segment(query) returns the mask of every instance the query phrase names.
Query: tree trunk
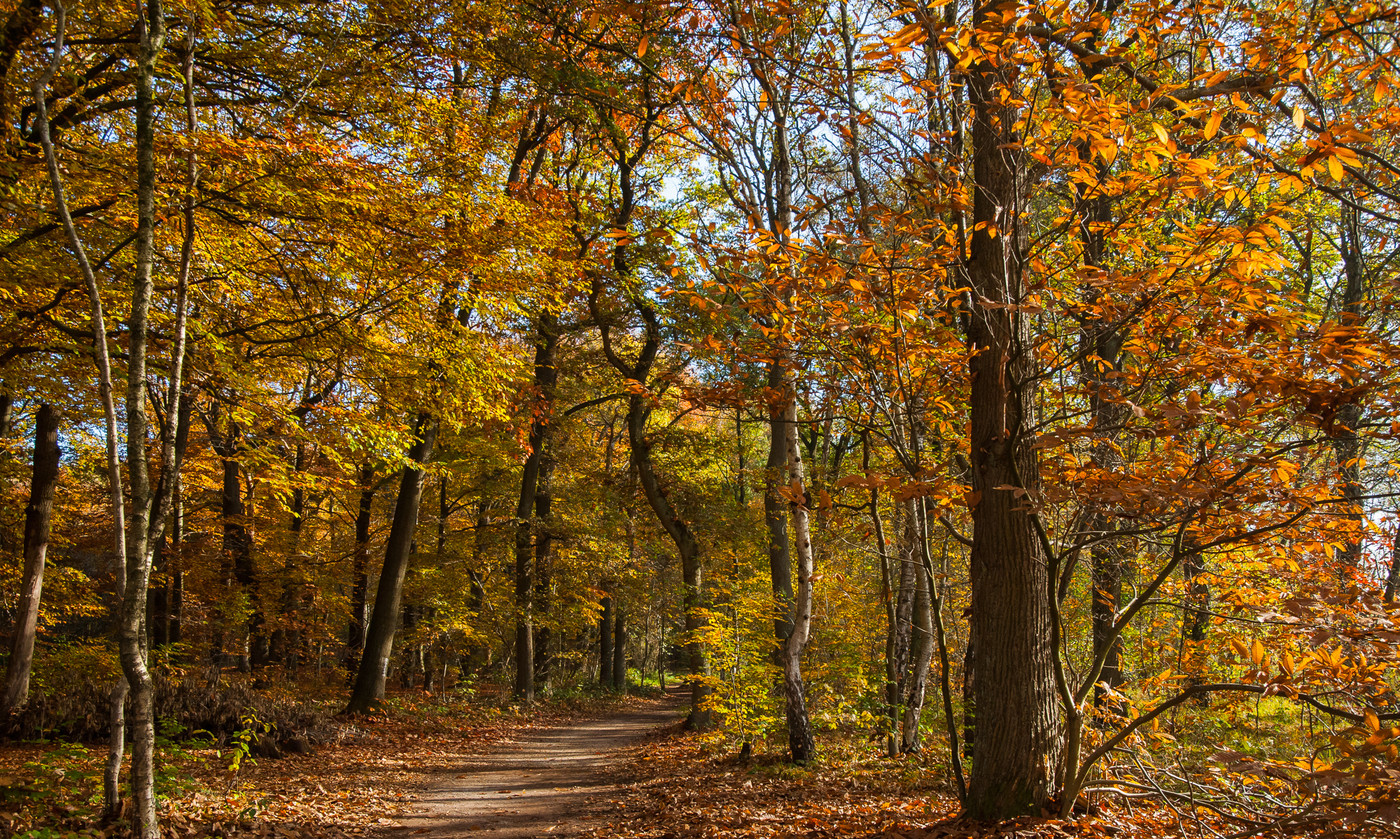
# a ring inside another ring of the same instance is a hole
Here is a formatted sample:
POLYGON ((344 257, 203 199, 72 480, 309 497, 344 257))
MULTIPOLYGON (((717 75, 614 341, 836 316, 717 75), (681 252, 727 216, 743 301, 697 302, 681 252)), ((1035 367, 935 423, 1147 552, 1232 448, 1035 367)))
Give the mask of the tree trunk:
POLYGON ((306 493, 300 479, 308 467, 308 461, 312 456, 309 444, 299 441, 296 446, 293 464, 294 479, 298 483, 294 487, 289 507, 288 540, 283 564, 277 624, 268 641, 268 661, 285 664, 290 668, 295 668, 300 641, 297 612, 300 593, 304 584, 301 551, 306 509, 306 493))
POLYGON ((346 663, 350 668, 357 668, 363 653, 368 616, 367 592, 372 508, 376 490, 374 483, 374 470, 372 464, 366 464, 361 467, 359 478, 360 490, 355 530, 355 540, 352 572, 351 605, 351 617, 348 625, 347 638, 346 663))
POLYGON ((599 622, 599 684, 603 687, 611 687, 614 682, 614 654, 613 650, 614 636, 614 628, 613 599, 606 595, 602 600, 602 610, 599 622))
POLYGON ((177 474, 173 491, 174 495, 172 507, 170 542, 169 589, 168 602, 169 616, 167 637, 170 645, 183 643, 184 603, 184 547, 185 525, 182 481, 177 474))
POLYGON ((967 323, 973 353, 970 363, 970 457, 972 469, 971 631, 978 647, 973 662, 974 696, 978 717, 966 810, 973 819, 996 820, 1037 813, 1052 795, 1061 746, 1052 654, 1051 590, 1046 556, 1031 506, 1040 491, 1031 415, 1035 403, 1034 350, 1028 346, 1026 316, 1017 308, 1024 303, 1022 205, 1026 189, 1017 110, 1001 98, 1017 84, 1007 76, 1016 64, 1009 56, 994 60, 1001 48, 987 39, 1001 35, 1010 22, 1002 19, 1004 4, 985 4, 974 8, 975 47, 988 52, 972 66, 966 86, 972 103, 973 230, 968 271, 973 309, 967 323))
MULTIPOLYGON (((174 482, 152 493, 147 458, 148 417, 146 411, 148 317, 154 292, 155 166, 155 103, 153 85, 156 61, 165 46, 165 12, 162 0, 148 0, 137 21, 135 66, 136 242, 127 346, 126 443, 132 518, 126 517, 110 356, 102 301, 95 274, 67 206, 60 167, 50 131, 45 92, 61 65, 66 11, 60 3, 55 5, 55 34, 50 65, 34 80, 35 132, 42 148, 58 214, 82 273, 91 305, 93 345, 104 417, 110 504, 112 508, 119 602, 118 643, 123 680, 114 688, 112 706, 112 740, 104 786, 108 813, 119 809, 118 776, 123 754, 124 696, 130 692, 132 744, 131 777, 138 839, 159 839, 154 790, 154 727, 151 678, 146 665, 145 613, 154 546, 160 540, 174 482)), ((196 170, 195 156, 189 155, 185 199, 185 232, 176 287, 175 326, 169 369, 169 405, 180 395, 185 345, 187 289, 194 236, 192 188, 196 170)), ((172 410, 161 438, 161 473, 174 473, 174 419, 172 410)), ((191 131, 194 127, 193 59, 185 62, 185 98, 191 131)), ((193 56, 193 34, 188 55, 193 56)))
POLYGON ((691 689, 691 706, 685 725, 688 730, 706 730, 712 726, 712 713, 706 706, 711 690, 709 683, 709 668, 704 643, 700 636, 708 624, 701 611, 704 605, 703 592, 703 574, 698 545, 692 537, 678 548, 680 553, 684 591, 683 601, 686 636, 685 645, 688 677, 691 689))
MULTIPOLYGON (((1108 689, 1115 689, 1124 683, 1121 668, 1121 637, 1115 626, 1122 595, 1122 556, 1118 546, 1113 541, 1103 541, 1091 547, 1091 581, 1092 591, 1091 614, 1093 660, 1103 662, 1094 693, 1096 707, 1103 707, 1108 689)), ((1095 515, 1090 526, 1100 533, 1106 533, 1109 524, 1103 515, 1095 515)))
POLYGON ((551 632, 546 620, 552 607, 552 584, 553 540, 551 529, 553 525, 552 514, 552 477, 555 465, 552 454, 547 450, 541 462, 535 498, 535 515, 538 526, 535 534, 534 625, 534 664, 536 683, 548 684, 551 661, 551 632))
POLYGON ((24 532, 22 581, 15 622, 13 627, 3 695, 0 695, 0 719, 17 711, 26 703, 32 666, 53 507, 54 493, 59 472, 58 415, 51 405, 43 402, 37 410, 29 501, 26 511, 24 532))
MULTIPOLYGON (((878 490, 871 488, 870 508, 882 576, 881 595, 885 610, 886 626, 884 655, 885 677, 883 695, 885 707, 885 736, 887 757, 897 757, 900 745, 897 733, 899 725, 898 701, 898 686, 900 670, 897 665, 899 625, 895 595, 894 572, 879 506, 878 490)), ((868 455, 865 468, 868 472, 868 455)))
MULTIPOLYGON (((1209 623, 1211 592, 1205 577, 1205 557, 1192 542, 1183 546, 1182 570, 1187 584, 1188 603, 1183 615, 1182 640, 1184 646, 1185 668, 1187 672, 1187 686, 1205 683, 1204 672, 1205 656, 1203 648, 1209 623)), ((1199 695, 1197 702, 1202 705, 1209 704, 1209 693, 1199 695)))
MULTIPOLYGON (((479 631, 482 619, 482 613, 486 605, 485 579, 482 570, 483 560, 486 554, 487 540, 490 524, 490 503, 484 498, 478 502, 473 539, 472 566, 469 570, 470 583, 469 602, 472 613, 472 628, 479 631)), ((483 645, 475 642, 468 648, 466 666, 474 673, 487 659, 488 649, 483 645)), ((474 638, 480 637, 479 632, 473 634, 474 638)))
POLYGON ((554 388, 557 381, 556 355, 560 336, 553 315, 541 315, 536 326, 536 342, 534 364, 534 383, 536 395, 529 438, 530 452, 522 468, 521 486, 516 512, 515 555, 515 586, 516 628, 514 697, 525 703, 533 702, 535 694, 534 644, 535 568, 534 534, 541 526, 534 514, 545 455, 554 388))
POLYGON ((974 665, 976 651, 970 631, 963 658, 963 668, 964 676, 962 697, 963 701, 963 759, 968 760, 972 759, 976 734, 976 695, 974 678, 976 673, 974 665))
POLYGON ((914 620, 919 582, 921 578, 921 561, 916 540, 916 522, 911 514, 912 505, 907 501, 895 507, 899 517, 895 521, 899 536, 895 556, 897 566, 893 571, 892 578, 896 584, 893 594, 894 619, 887 642, 888 669, 894 677, 888 683, 886 695, 887 713, 892 721, 891 738, 898 738, 896 753, 905 751, 905 738, 901 734, 911 672, 911 658, 915 647, 914 620))
POLYGON ((627 634, 625 617, 621 609, 618 608, 614 623, 615 641, 613 648, 613 661, 612 672, 614 689, 620 692, 625 692, 627 687, 627 660, 626 656, 627 634))
MULTIPOLYGON (((148 317, 154 291, 154 234, 156 219, 155 103, 154 80, 157 59, 165 47, 165 10, 161 0, 148 0, 144 19, 138 27, 135 146, 137 162, 137 222, 135 266, 129 324, 126 406, 127 465, 132 514, 127 526, 126 574, 122 596, 119 648, 123 673, 129 689, 131 746, 131 790, 135 805, 137 834, 142 839, 159 839, 155 792, 155 738, 153 685, 147 665, 146 632, 146 605, 155 544, 160 540, 173 482, 162 492, 152 492, 147 465, 148 419, 146 405, 148 334, 148 317)), ((172 354, 169 399, 172 410, 181 391, 184 336, 184 301, 193 231, 189 214, 177 294, 177 336, 172 354)), ((168 417, 161 452, 162 473, 174 473, 174 417, 168 417)), ((189 103, 193 67, 186 62, 186 98, 189 103)))
POLYGON ((372 615, 366 635, 365 646, 346 713, 359 713, 371 711, 384 697, 396 626, 399 616, 404 582, 410 559, 424 483, 424 466, 432 460, 438 432, 437 421, 427 413, 420 413, 414 420, 414 440, 407 454, 408 463, 404 467, 389 536, 386 543, 384 565, 381 572, 372 615))
POLYGON ((790 484, 789 514, 792 526, 793 551, 797 558, 796 587, 792 610, 792 630, 781 646, 785 707, 790 758, 796 764, 808 764, 815 756, 815 743, 805 702, 805 688, 801 671, 801 656, 810 637, 813 601, 814 556, 810 532, 810 517, 806 497, 806 479, 797 426, 796 392, 788 392, 781 433, 785 441, 787 468, 790 484))
POLYGON ((246 617, 242 614, 223 614, 214 636, 213 657, 218 664, 226 652, 224 632, 229 629, 237 629, 234 657, 240 671, 247 672, 251 665, 249 650, 259 640, 256 636, 262 623, 257 607, 257 582, 252 556, 252 538, 247 519, 239 460, 242 433, 237 423, 217 408, 206 420, 211 446, 221 461, 220 517, 222 528, 222 550, 225 584, 230 591, 227 599, 240 601, 251 610, 246 617))
POLYGON ((1400 531, 1398 530, 1393 539, 1391 551, 1391 557, 1388 574, 1385 582, 1383 598, 1385 603, 1394 603, 1400 590, 1400 531))
MULTIPOLYGON (((1354 400, 1340 405, 1331 433, 1344 505, 1344 515, 1351 529, 1344 546, 1338 550, 1339 572, 1343 579, 1360 572, 1364 550, 1365 488, 1362 482, 1362 441, 1360 429, 1364 414, 1362 405, 1354 400)), ((1364 321, 1363 305, 1366 291, 1364 257, 1358 211, 1352 208, 1345 211, 1340 239, 1344 284, 1338 321, 1343 328, 1360 329, 1364 321)), ((1343 373, 1342 386, 1354 384, 1354 374, 1343 373)))
MULTIPOLYGON (((906 753, 916 753, 922 748, 920 733, 922 715, 926 701, 927 683, 935 647, 930 578, 922 562, 922 551, 918 542, 914 540, 908 563, 914 568, 913 593, 910 634, 911 640, 910 667, 902 697, 903 715, 901 750, 906 753)), ((910 521, 910 535, 916 540, 923 538, 919 517, 914 510, 917 500, 911 499, 906 504, 906 515, 910 521)))

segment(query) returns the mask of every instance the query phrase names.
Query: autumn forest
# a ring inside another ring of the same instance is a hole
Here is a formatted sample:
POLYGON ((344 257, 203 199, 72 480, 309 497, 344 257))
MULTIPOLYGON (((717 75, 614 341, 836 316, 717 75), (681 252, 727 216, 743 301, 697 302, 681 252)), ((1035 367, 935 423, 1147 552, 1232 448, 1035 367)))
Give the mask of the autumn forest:
POLYGON ((678 723, 636 751, 632 795, 672 775, 649 823, 603 807, 601 836, 1006 836, 1272 836, 1395 836, 1400 820, 1400 5, 1366 0, 811 0, 345 0, 4 0, 0 12, 0 836, 294 836, 299 827, 250 792, 262 772, 331 794, 310 772, 365 747, 414 765, 430 731, 478 745, 554 723, 669 708, 678 723), (816 796, 869 784, 870 813, 836 825, 816 796), (692 770, 733 796, 699 816, 676 815, 692 770), (887 815, 917 796, 921 814, 887 815))

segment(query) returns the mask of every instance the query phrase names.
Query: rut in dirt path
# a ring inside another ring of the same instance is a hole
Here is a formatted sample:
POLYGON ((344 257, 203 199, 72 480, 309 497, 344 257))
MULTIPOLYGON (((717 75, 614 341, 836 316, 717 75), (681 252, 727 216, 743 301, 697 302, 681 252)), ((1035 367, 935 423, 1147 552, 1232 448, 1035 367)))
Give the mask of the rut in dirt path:
POLYGON ((412 808, 397 819, 401 826, 389 836, 421 836, 431 839, 470 837, 478 839, 573 836, 606 821, 603 795, 616 787, 615 767, 625 748, 641 742, 648 735, 678 722, 685 705, 682 695, 673 693, 610 717, 579 722, 534 733, 475 756, 468 757, 421 793, 412 808))

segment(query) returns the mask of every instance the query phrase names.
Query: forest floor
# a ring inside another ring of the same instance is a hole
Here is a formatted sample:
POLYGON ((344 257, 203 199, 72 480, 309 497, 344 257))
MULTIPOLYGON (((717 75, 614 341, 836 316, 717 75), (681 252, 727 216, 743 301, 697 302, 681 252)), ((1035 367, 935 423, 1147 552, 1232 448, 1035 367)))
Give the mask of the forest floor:
MULTIPOLYGON (((680 731, 684 698, 674 692, 661 698, 602 698, 521 709, 400 696, 389 715, 341 723, 338 741, 320 744, 312 754, 250 760, 231 770, 228 750, 170 748, 163 756, 163 827, 166 838, 217 837, 232 839, 509 839, 568 836, 580 839, 743 839, 871 837, 890 839, 1164 839, 1213 835, 1209 827, 1178 818, 1168 808, 1117 805, 1077 820, 1024 819, 989 826, 955 819, 957 805, 949 780, 928 757, 890 760, 865 733, 825 732, 819 761, 812 767, 793 767, 776 756, 780 742, 760 743, 753 761, 738 761, 733 743, 680 731)), ((96 819, 104 748, 99 745, 9 744, 0 746, 0 837, 15 835, 29 839, 117 839, 125 832, 96 819)))

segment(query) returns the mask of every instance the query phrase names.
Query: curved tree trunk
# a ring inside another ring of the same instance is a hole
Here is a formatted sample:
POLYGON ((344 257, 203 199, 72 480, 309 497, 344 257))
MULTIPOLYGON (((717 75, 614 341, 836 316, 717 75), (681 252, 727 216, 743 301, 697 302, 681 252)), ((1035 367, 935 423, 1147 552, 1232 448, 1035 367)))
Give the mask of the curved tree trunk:
POLYGON ((436 420, 425 412, 415 417, 414 428, 415 439, 407 454, 408 461, 403 470, 391 528, 385 549, 385 558, 376 593, 374 608, 366 635, 365 646, 346 713, 370 712, 384 697, 385 684, 391 659, 394 635, 400 612, 403 586, 410 558, 424 483, 424 467, 431 459, 435 450, 438 428, 436 420))

